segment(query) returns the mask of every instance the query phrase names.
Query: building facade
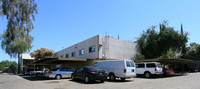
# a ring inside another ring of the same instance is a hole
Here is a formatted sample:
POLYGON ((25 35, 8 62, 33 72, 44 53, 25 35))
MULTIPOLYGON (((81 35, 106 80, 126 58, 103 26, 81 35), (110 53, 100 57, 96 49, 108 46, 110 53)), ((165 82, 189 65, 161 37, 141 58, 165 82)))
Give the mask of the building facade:
POLYGON ((26 71, 27 70, 29 66, 27 65, 33 64, 33 63, 35 59, 36 58, 31 57, 30 54, 22 54, 20 60, 20 64, 21 72, 26 71))
POLYGON ((56 57, 50 58, 45 58, 36 62, 37 63, 33 63, 34 59, 28 54, 22 54, 22 59, 23 61, 21 67, 22 67, 22 71, 26 71, 29 69, 33 69, 48 68, 53 69, 59 67, 64 67, 71 68, 75 69, 82 66, 90 66, 94 63, 93 62, 101 60, 122 60, 126 59, 135 60, 136 56, 136 54, 139 50, 139 46, 138 46, 137 42, 133 42, 121 40, 112 37, 106 36, 97 35, 81 42, 64 49, 59 51, 55 53, 56 55, 56 57), (92 59, 94 60, 89 60, 92 59))
POLYGON ((92 59, 128 59, 135 60, 136 56, 136 54, 139 50, 139 46, 138 46, 137 42, 133 42, 121 40, 112 37, 106 36, 96 35, 98 36, 95 36, 86 40, 71 46, 55 53, 57 57, 64 58, 75 58, 92 59))

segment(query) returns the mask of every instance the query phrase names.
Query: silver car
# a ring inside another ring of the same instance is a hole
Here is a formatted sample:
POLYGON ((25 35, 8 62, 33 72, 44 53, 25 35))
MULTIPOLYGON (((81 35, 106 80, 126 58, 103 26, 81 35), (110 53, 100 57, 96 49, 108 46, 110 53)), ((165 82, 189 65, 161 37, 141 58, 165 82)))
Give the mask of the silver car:
POLYGON ((51 71, 46 71, 45 76, 50 78, 54 78, 58 79, 71 77, 72 72, 73 74, 73 69, 69 68, 57 68, 51 71))

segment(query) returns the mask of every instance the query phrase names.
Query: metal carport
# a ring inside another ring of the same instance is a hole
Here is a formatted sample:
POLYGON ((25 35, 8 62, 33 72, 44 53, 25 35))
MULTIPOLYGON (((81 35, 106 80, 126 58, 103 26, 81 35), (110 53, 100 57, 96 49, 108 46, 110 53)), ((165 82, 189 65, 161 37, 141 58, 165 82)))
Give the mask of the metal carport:
POLYGON ((182 68, 178 68, 181 70, 177 71, 183 73, 185 69, 183 68, 189 64, 192 64, 196 62, 194 60, 186 59, 182 59, 168 58, 163 58, 161 59, 149 59, 135 60, 136 63, 143 62, 158 62, 162 64, 163 65, 173 65, 176 69, 178 65, 180 67, 182 68))

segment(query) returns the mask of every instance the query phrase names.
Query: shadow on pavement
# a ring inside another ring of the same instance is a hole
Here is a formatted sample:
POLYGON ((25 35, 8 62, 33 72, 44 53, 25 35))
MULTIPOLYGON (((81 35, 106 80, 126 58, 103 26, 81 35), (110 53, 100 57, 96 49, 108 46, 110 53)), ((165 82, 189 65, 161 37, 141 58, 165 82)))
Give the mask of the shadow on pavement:
POLYGON ((135 80, 130 80, 128 79, 124 80, 116 79, 115 81, 107 80, 107 82, 111 82, 118 83, 125 83, 134 81, 135 80))
POLYGON ((74 80, 69 80, 69 81, 78 83, 83 84, 103 84, 99 81, 90 81, 89 83, 85 83, 83 80, 79 80, 78 79, 74 80))
MULTIPOLYGON (((78 79, 74 80, 69 80, 69 81, 78 83, 83 84, 103 84, 101 82, 97 80, 95 81, 90 81, 89 83, 85 83, 83 80, 79 80, 78 79)), ((135 81, 133 80, 124 80, 124 81, 116 79, 115 81, 107 80, 103 82, 107 82, 120 83, 125 83, 135 81)))
MULTIPOLYGON (((27 80, 32 81, 42 81, 53 80, 57 80, 57 79, 45 77, 43 76, 29 76, 25 75, 21 75, 19 76, 27 80)), ((60 80, 62 80, 61 78, 60 80)), ((63 77, 63 79, 64 79, 64 78, 63 77)), ((65 77, 65 79, 66 79, 66 78, 65 77)))
POLYGON ((187 76, 189 74, 187 73, 176 73, 173 75, 166 75, 158 76, 154 75, 149 78, 146 78, 142 75, 137 75, 136 79, 137 78, 150 79, 155 79, 168 78, 178 77, 183 76, 187 76))

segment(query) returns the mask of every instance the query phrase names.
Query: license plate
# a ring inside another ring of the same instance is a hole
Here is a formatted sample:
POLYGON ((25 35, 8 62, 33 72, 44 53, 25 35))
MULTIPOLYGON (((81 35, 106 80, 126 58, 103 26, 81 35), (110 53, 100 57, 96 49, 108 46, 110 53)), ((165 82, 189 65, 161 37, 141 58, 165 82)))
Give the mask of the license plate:
POLYGON ((103 75, 103 73, 99 73, 99 75, 103 75))

